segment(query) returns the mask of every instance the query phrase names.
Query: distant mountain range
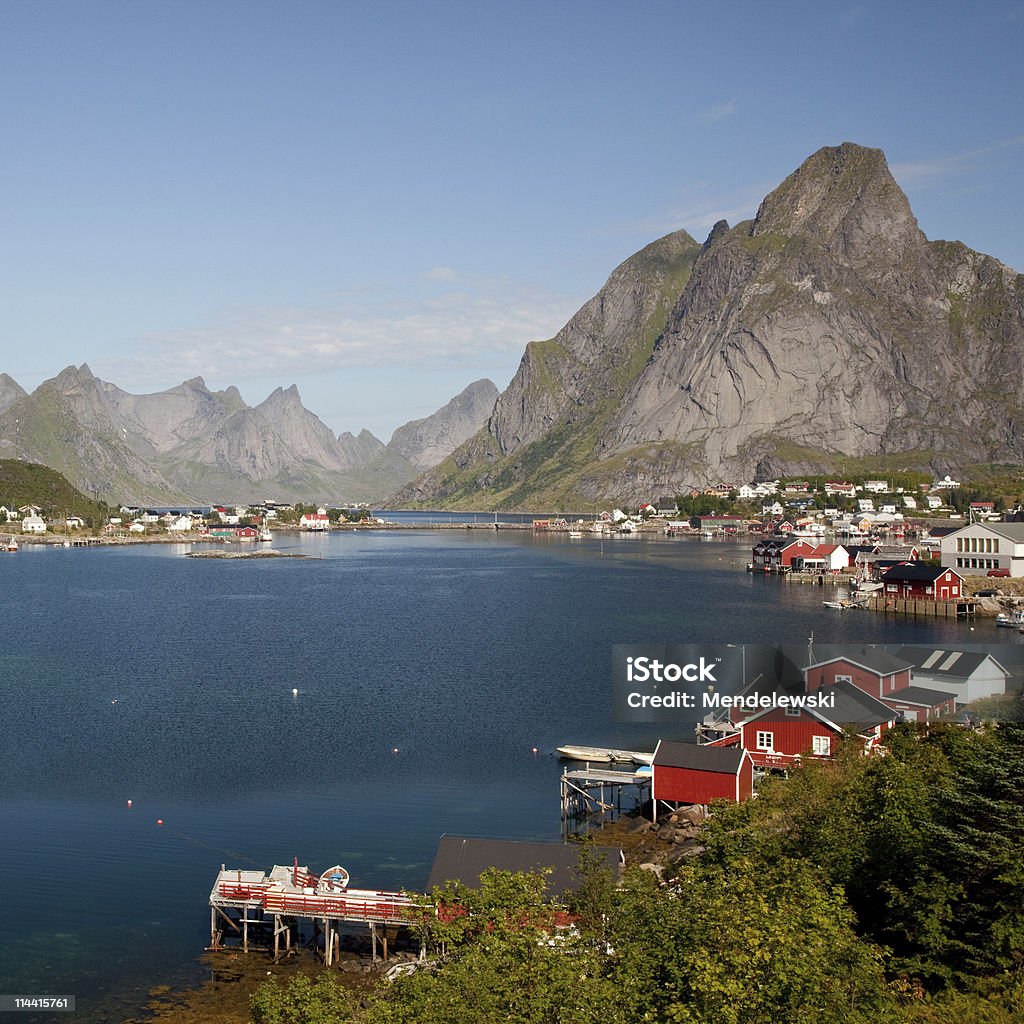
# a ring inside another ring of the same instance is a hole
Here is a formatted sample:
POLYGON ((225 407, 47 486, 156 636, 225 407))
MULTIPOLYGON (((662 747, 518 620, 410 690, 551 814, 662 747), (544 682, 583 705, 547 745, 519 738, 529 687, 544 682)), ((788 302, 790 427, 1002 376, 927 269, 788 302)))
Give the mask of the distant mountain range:
POLYGON ((259 500, 377 501, 447 455, 480 428, 493 408, 498 389, 488 380, 476 381, 433 416, 404 425, 387 446, 368 431, 336 437, 320 419, 303 407, 297 388, 277 389, 256 407, 248 407, 235 387, 212 393, 199 376, 156 395, 132 395, 96 377, 87 366, 69 367, 29 394, 6 374, 0 374, 0 457, 21 458, 53 468, 89 497, 136 504, 164 504, 259 500))
POLYGON ((132 395, 95 377, 87 366, 69 367, 30 394, 0 373, 0 458, 19 457, 54 468, 90 497, 153 504, 259 499, 382 502, 388 507, 581 508, 611 501, 650 500, 698 486, 788 475, 916 470, 958 474, 974 463, 1024 465, 1024 276, 958 242, 928 241, 880 151, 847 143, 817 151, 763 201, 753 221, 716 224, 702 245, 683 230, 660 238, 625 261, 553 339, 528 344, 515 377, 500 397, 491 381, 477 381, 431 417, 398 428, 387 445, 368 432, 336 436, 302 405, 296 388, 278 389, 252 409, 234 387, 212 393, 198 377, 157 395, 132 395))
POLYGON ((975 462, 1024 465, 1024 276, 958 242, 928 241, 880 151, 847 143, 817 151, 763 201, 754 219, 733 226, 719 221, 701 246, 683 230, 663 237, 628 259, 552 340, 531 344, 484 428, 438 465, 396 493, 392 503, 485 508, 575 508, 608 500, 646 499, 703 485, 796 474, 909 469, 954 473, 975 462))

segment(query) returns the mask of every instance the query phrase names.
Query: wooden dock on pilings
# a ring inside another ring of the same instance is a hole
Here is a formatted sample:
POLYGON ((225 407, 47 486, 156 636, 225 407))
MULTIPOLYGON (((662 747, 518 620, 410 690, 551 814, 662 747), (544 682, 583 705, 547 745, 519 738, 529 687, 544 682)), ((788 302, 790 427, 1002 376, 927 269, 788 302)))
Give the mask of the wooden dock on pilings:
POLYGON ((885 595, 881 593, 872 593, 867 600, 866 607, 870 610, 887 614, 894 614, 936 618, 973 619, 977 613, 978 601, 970 598, 963 598, 958 600, 940 601, 924 598, 904 598, 885 595))
POLYGON ((248 952, 251 944, 273 943, 273 959, 288 955, 301 945, 318 948, 322 945, 325 965, 330 967, 340 955, 342 927, 366 925, 369 930, 373 962, 377 961, 380 953, 385 963, 400 928, 415 923, 418 907, 405 893, 374 890, 353 889, 332 884, 327 872, 321 877, 296 864, 292 866, 275 865, 270 872, 221 868, 210 894, 212 951, 228 948, 227 937, 232 936, 244 953, 248 952))
POLYGON ((606 768, 593 768, 588 764, 584 769, 564 770, 560 780, 560 801, 563 838, 571 833, 613 820, 622 812, 623 792, 631 789, 635 804, 642 804, 649 798, 652 778, 650 771, 619 771, 606 768))

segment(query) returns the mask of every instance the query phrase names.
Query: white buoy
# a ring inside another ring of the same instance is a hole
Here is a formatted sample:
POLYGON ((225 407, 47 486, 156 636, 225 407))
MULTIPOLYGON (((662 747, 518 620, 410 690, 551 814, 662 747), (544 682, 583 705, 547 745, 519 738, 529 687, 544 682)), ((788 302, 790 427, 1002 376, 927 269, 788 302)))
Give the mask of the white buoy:
POLYGON ((298 691, 299 692, 297 688, 293 688, 291 692, 293 697, 298 695, 298 691))

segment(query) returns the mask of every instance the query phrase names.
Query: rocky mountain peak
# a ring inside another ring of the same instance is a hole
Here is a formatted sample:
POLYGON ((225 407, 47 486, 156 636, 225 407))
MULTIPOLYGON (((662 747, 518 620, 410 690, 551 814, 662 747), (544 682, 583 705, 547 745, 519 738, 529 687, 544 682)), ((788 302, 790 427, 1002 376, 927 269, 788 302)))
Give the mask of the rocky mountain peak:
POLYGON ((810 156, 772 192, 763 200, 750 230, 751 237, 775 234, 789 237, 800 236, 815 240, 831 253, 855 261, 871 261, 883 254, 900 260, 907 250, 924 242, 906 196, 891 176, 883 151, 846 142, 836 147, 824 147, 810 156))

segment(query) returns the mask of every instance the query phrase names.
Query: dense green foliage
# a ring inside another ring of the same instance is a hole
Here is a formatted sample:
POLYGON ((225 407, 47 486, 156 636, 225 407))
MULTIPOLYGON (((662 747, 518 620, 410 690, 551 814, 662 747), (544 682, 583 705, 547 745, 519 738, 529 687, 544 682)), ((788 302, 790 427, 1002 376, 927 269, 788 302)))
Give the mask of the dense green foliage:
POLYGON ((76 514, 82 517, 90 527, 96 529, 103 525, 109 513, 109 509, 104 503, 91 500, 76 489, 59 473, 45 466, 18 460, 0 460, 0 504, 15 509, 31 504, 39 505, 45 518, 63 518, 69 514, 76 514))
POLYGON ((902 726, 890 735, 887 756, 866 758, 850 747, 836 761, 810 764, 787 780, 771 780, 746 805, 721 805, 704 828, 705 854, 674 865, 661 884, 650 871, 630 870, 619 885, 591 863, 579 892, 566 898, 575 923, 567 928, 544 899, 544 876, 488 872, 478 890, 454 884, 433 893, 419 927, 439 965, 384 987, 368 1005, 356 1008, 341 992, 330 996, 328 984, 263 988, 252 1005, 257 1024, 352 1021, 371 1024, 536 1022, 540 1024, 630 1024, 637 1021, 703 1024, 869 1024, 1008 1024, 1024 1017, 1024 725, 1006 724, 977 733, 954 726, 902 726))

